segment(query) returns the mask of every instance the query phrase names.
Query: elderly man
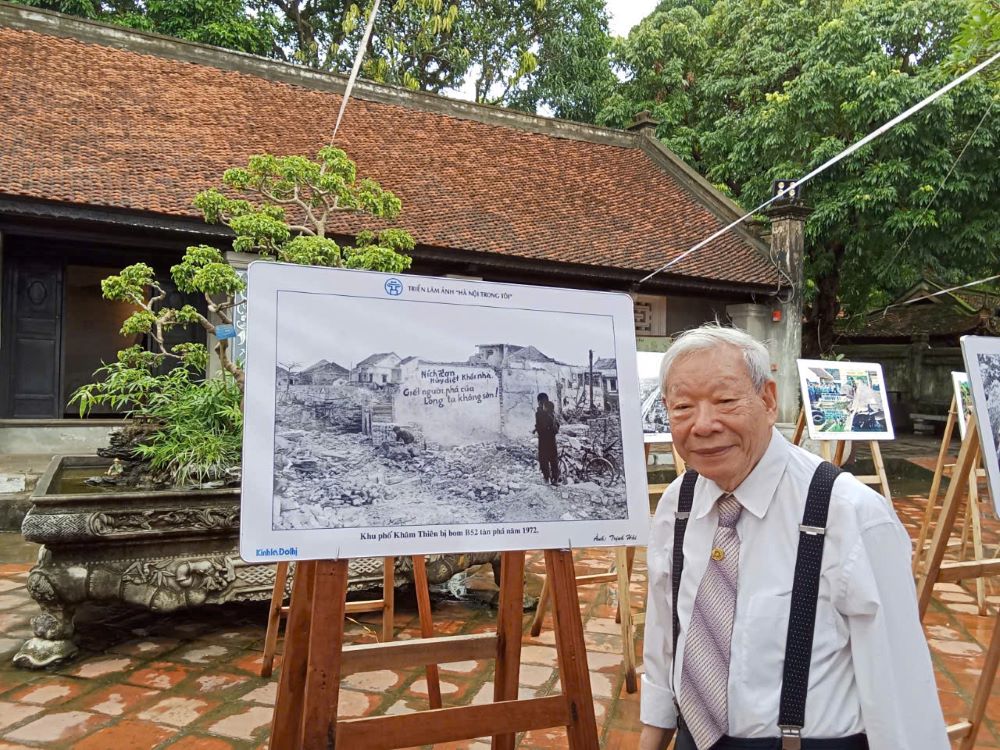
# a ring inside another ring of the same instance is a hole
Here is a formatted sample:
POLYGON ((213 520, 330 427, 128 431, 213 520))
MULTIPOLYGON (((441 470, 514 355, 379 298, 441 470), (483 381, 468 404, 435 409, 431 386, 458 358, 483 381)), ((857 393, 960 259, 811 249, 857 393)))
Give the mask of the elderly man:
POLYGON ((766 348, 739 330, 709 324, 680 336, 663 359, 660 382, 675 445, 691 470, 667 489, 654 517, 648 552, 649 582, 642 689, 640 750, 664 750, 677 730, 677 749, 794 748, 836 750, 945 750, 949 747, 927 646, 918 619, 914 586, 910 570, 910 540, 887 501, 854 478, 790 443, 776 431, 776 392, 766 348))

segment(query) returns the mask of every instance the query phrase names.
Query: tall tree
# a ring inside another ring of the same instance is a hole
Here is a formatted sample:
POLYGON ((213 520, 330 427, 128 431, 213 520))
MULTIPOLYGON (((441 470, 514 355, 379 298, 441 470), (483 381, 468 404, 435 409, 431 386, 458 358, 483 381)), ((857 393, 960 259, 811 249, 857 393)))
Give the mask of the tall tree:
POLYGON ((277 17, 265 7, 252 13, 249 3, 243 0, 23 0, 23 4, 94 20, 260 55, 273 55, 279 53, 276 47, 277 17))
MULTIPOLYGON (((432 93, 459 88, 468 82, 474 87, 476 101, 532 111, 544 105, 563 117, 591 121, 615 82, 609 63, 610 38, 604 0, 395 0, 381 4, 363 62, 363 77, 432 93)), ((272 57, 330 71, 345 72, 352 66, 373 1, 329 0, 23 0, 27 4, 97 20, 272 57)))
MULTIPOLYGON (((726 0, 709 4, 666 0, 617 47, 614 55, 629 79, 601 110, 602 121, 623 126, 638 109, 649 108, 662 122, 657 133, 686 160, 748 208, 767 198, 772 180, 803 175, 946 83, 955 74, 949 61, 956 35, 975 3, 968 0, 726 0)), ((806 224, 807 315, 803 348, 812 356, 830 350, 836 317, 869 309, 929 270, 947 277, 978 275, 995 266, 996 248, 1000 242, 1000 162, 995 155, 1000 136, 1000 92, 995 81, 982 78, 971 80, 807 185, 806 197, 815 209, 806 224)))

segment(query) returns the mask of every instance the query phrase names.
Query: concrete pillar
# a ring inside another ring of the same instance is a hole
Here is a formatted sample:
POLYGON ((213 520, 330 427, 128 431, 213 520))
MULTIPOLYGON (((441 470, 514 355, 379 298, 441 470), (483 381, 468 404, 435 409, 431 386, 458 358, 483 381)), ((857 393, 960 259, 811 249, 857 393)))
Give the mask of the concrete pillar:
POLYGON ((782 270, 781 290, 773 312, 780 314, 780 319, 771 325, 771 337, 774 341, 772 352, 772 373, 778 385, 779 422, 794 422, 798 416, 801 401, 796 361, 801 357, 802 345, 804 266, 804 235, 805 221, 811 210, 797 202, 797 198, 790 201, 783 199, 775 204, 766 212, 772 221, 770 242, 773 256, 782 270))

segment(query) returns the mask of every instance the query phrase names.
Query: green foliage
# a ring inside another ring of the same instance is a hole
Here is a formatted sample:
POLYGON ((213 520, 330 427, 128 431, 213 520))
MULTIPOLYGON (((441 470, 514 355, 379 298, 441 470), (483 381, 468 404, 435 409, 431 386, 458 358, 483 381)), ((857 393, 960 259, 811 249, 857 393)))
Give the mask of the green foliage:
POLYGON ((96 380, 77 389, 70 398, 69 405, 78 404, 80 417, 84 417, 96 406, 106 405, 117 411, 126 411, 127 416, 145 416, 150 403, 157 395, 170 390, 178 377, 187 377, 180 367, 165 375, 156 375, 155 370, 163 363, 163 357, 136 345, 119 351, 115 362, 104 365, 94 373, 96 380))
MULTIPOLYGON (((978 0, 724 0, 697 2, 666 0, 614 48, 614 56, 627 81, 605 104, 598 119, 622 127, 642 108, 661 121, 657 136, 714 184, 722 184, 743 206, 752 207, 769 197, 772 180, 803 175, 952 79, 953 47, 978 0)), ((995 249, 1000 242, 1000 162, 996 158, 1000 119, 993 115, 972 135, 991 106, 1000 110, 997 82, 979 77, 965 84, 806 186, 806 200, 815 209, 807 223, 806 271, 809 279, 807 319, 807 348, 815 355, 831 346, 833 321, 842 312, 859 313, 905 289, 927 271, 948 279, 983 275, 995 265, 995 249), (968 147, 947 181, 948 170, 967 143, 968 147)))
MULTIPOLYGON (((964 70, 997 54, 1000 50, 1000 0, 971 0, 969 13, 962 23, 953 43, 951 61, 958 70, 964 70)), ((983 71, 983 75, 994 80, 1000 79, 1000 64, 995 63, 983 71)))
POLYGON ((262 55, 275 54, 275 37, 278 32, 279 20, 275 7, 243 0, 20 0, 23 4, 144 31, 157 33, 206 44, 262 55))
POLYGON ((168 477, 173 484, 180 486, 223 478, 228 470, 239 464, 242 438, 241 392, 232 376, 226 373, 206 380, 203 375, 207 360, 205 347, 195 344, 183 344, 174 348, 184 356, 184 364, 163 373, 157 372, 165 358, 136 346, 120 351, 116 362, 101 367, 94 375, 99 379, 74 391, 70 403, 78 403, 81 418, 98 405, 107 405, 156 426, 145 441, 135 448, 136 455, 148 461, 156 475, 168 477))
MULTIPOLYGON (((210 317, 189 304, 175 308, 164 305, 167 295, 150 266, 139 262, 102 281, 103 296, 139 307, 122 323, 122 334, 147 336, 155 352, 136 346, 120 351, 117 360, 95 371, 95 381, 78 389, 71 398, 83 417, 100 404, 157 426, 135 450, 159 474, 179 485, 222 479, 241 459, 243 369, 229 357, 227 340, 215 339, 215 351, 223 368, 221 374, 205 379, 209 358, 206 346, 195 343, 169 345, 164 334, 177 326, 197 325, 214 335, 217 321, 231 325, 237 295, 244 291, 245 284, 218 249, 202 245, 187 248, 182 260, 171 268, 171 277, 178 291, 203 295, 210 317)), ((267 154, 251 156, 246 167, 227 170, 222 177, 225 192, 214 188, 200 193, 194 200, 208 222, 224 224, 234 231, 233 248, 291 263, 383 271, 397 273, 409 268, 415 241, 406 231, 396 228, 359 232, 354 246, 344 247, 325 235, 328 222, 337 212, 362 213, 382 222, 394 220, 402 209, 398 198, 371 179, 358 180, 356 166, 341 149, 325 147, 314 160, 299 156, 278 157, 267 154)))
MULTIPOLYGON (((161 426, 136 448, 136 453, 148 461, 155 472, 168 474, 175 485, 181 486, 226 478, 228 471, 239 464, 241 459, 243 419, 242 408, 242 392, 231 375, 225 373, 203 380, 175 378, 170 388, 156 395, 147 406, 147 414, 161 426)), ((173 372, 191 373, 188 368, 177 368, 173 372)))
MULTIPOLYGON (((362 77, 415 90, 441 92, 473 83, 477 101, 532 111, 544 105, 560 116, 591 122, 615 82, 607 60, 611 42, 604 0, 394 0, 381 5, 362 66, 362 77)), ((373 1, 347 0, 24 0, 28 4, 106 22, 285 60, 324 70, 345 73, 351 69, 373 1)))

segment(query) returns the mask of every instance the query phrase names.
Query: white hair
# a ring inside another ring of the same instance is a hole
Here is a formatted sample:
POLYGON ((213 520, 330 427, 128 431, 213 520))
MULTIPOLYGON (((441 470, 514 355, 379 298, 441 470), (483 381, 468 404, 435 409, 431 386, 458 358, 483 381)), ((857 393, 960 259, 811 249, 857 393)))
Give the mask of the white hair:
POLYGON ((666 394, 666 385, 670 370, 674 362, 690 354, 723 346, 733 346, 742 352, 750 379, 755 389, 760 392, 768 381, 773 380, 770 374, 770 357, 765 346, 741 329, 723 326, 714 321, 682 333, 671 345, 661 360, 659 378, 661 393, 666 394))

